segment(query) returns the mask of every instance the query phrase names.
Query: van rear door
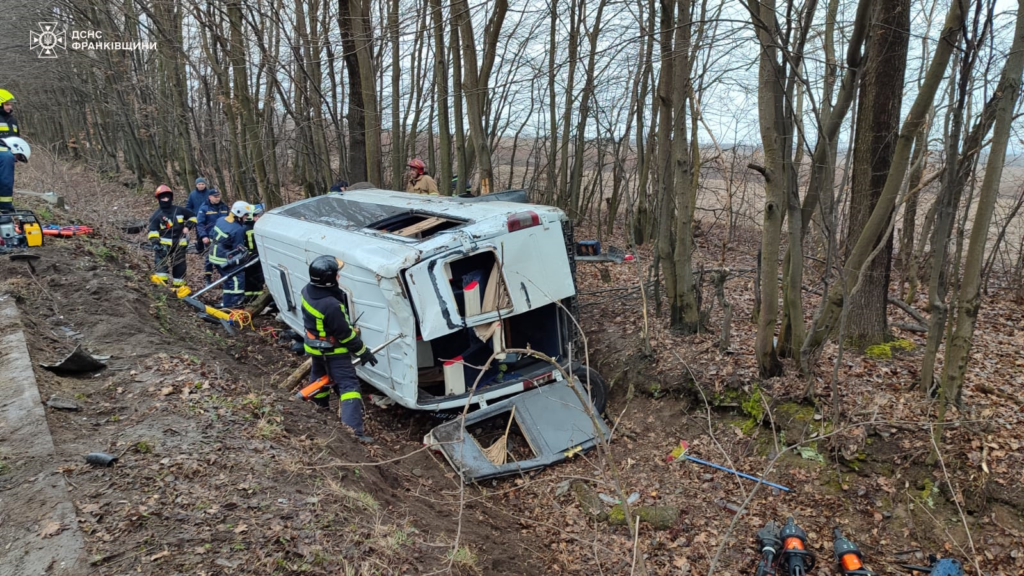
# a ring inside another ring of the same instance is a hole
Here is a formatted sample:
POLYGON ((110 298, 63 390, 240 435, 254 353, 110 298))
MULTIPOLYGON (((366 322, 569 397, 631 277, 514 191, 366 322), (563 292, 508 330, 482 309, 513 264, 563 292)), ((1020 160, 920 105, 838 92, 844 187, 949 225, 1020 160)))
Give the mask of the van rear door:
POLYGON ((424 340, 431 340, 463 328, 493 322, 500 315, 506 318, 575 295, 575 289, 560 224, 556 221, 540 223, 478 243, 471 251, 455 250, 417 264, 405 270, 405 281, 418 316, 420 333, 424 340), (467 317, 463 290, 475 277, 486 286, 485 290, 495 292, 490 310, 467 317), (496 271, 499 280, 493 283, 496 271))

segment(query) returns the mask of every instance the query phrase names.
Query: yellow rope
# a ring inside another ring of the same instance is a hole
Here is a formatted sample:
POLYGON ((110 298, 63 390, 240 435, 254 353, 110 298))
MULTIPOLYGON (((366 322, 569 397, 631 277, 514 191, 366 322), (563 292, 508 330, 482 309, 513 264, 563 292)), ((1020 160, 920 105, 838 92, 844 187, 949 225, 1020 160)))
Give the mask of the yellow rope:
POLYGON ((254 331, 255 329, 252 323, 252 315, 244 309, 225 309, 224 311, 229 314, 229 321, 236 323, 241 330, 247 326, 254 331))

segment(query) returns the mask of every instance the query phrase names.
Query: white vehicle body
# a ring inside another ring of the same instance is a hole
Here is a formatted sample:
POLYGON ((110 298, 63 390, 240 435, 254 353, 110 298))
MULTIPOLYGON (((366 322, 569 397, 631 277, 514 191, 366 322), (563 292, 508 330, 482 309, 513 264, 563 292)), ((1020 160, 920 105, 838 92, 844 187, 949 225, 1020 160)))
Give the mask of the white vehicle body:
POLYGON ((547 353, 565 364, 575 333, 568 311, 575 301, 571 230, 564 212, 552 207, 497 201, 478 201, 381 190, 356 190, 316 197, 268 211, 255 224, 255 237, 267 285, 280 311, 281 319, 299 333, 303 331, 299 293, 308 282, 308 264, 324 253, 343 260, 339 285, 348 298, 349 318, 358 325, 364 342, 372 348, 399 336, 379 354, 376 367, 358 366, 359 377, 405 407, 424 410, 444 410, 464 406, 476 379, 480 381, 471 401, 476 404, 523 391, 551 380, 552 367, 531 358, 501 353, 506 348, 529 348, 547 353), (498 358, 484 375, 468 365, 480 366, 494 353, 498 358), (502 336, 486 337, 487 326, 502 336), (482 311, 471 303, 483 299, 482 311), (463 388, 451 383, 464 377, 463 388), (466 371, 457 375, 453 363, 466 371), (487 286, 489 299, 479 295, 487 286))

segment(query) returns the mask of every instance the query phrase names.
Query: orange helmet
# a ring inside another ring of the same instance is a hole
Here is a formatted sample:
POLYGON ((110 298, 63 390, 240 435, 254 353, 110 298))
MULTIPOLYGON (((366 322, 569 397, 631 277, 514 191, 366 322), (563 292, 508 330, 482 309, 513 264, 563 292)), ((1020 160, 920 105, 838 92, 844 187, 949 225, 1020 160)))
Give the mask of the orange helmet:
POLYGON ((156 190, 154 196, 158 197, 163 194, 168 193, 173 194, 173 192, 169 186, 165 185, 160 185, 156 190))
POLYGON ((418 158, 413 158, 408 164, 409 167, 414 169, 418 171, 418 173, 423 174, 426 169, 426 165, 422 160, 418 158))

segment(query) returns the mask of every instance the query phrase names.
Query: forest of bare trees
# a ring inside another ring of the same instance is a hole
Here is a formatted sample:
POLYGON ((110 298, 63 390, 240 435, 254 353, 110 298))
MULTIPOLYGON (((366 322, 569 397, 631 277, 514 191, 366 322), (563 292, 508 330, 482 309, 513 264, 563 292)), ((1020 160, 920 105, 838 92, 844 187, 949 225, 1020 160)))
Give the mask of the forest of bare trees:
POLYGON ((716 329, 702 313, 698 268, 729 265, 697 251, 694 236, 713 220, 729 229, 748 228, 761 235, 755 361, 763 379, 798 370, 809 378, 832 371, 818 359, 827 341, 858 350, 891 339, 890 311, 910 309, 918 322, 906 328, 929 335, 920 373, 921 394, 938 394, 940 411, 960 397, 982 294, 993 275, 1019 287, 1022 274, 1021 181, 1005 163, 1021 153, 1019 99, 1024 61, 1024 23, 1017 18, 1024 1, 980 0, 571 0, 470 2, 466 0, 226 0, 58 0, 53 8, 30 2, 10 9, 18 22, 59 21, 68 31, 95 30, 107 41, 155 42, 155 50, 74 49, 43 60, 27 49, 27 30, 1 30, 9 60, 0 79, 18 98, 23 131, 33 144, 106 173, 131 172, 140 187, 163 181, 183 190, 201 173, 230 195, 274 205, 324 192, 338 179, 399 189, 408 158, 422 157, 444 193, 527 188, 535 201, 558 206, 600 235, 654 248, 646 273, 657 281, 667 323, 682 334, 716 329))

